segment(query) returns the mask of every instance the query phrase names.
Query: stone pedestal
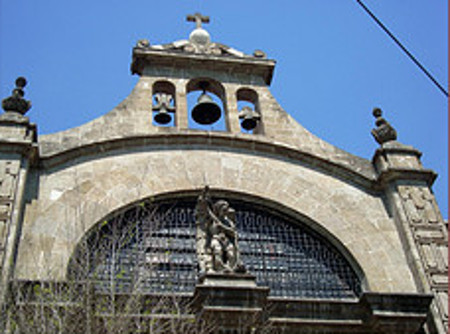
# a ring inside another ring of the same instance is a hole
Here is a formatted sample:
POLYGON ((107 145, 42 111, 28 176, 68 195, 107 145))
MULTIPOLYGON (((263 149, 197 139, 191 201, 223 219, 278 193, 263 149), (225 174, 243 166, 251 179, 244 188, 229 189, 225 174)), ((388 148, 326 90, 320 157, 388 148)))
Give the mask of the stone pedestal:
POLYGON ((195 290, 194 299, 198 316, 206 320, 211 321, 220 329, 247 329, 255 326, 266 320, 267 314, 265 311, 269 289, 268 287, 257 287, 255 276, 248 274, 238 274, 234 273, 226 274, 215 274, 207 274, 199 278, 199 282, 196 286, 195 290))

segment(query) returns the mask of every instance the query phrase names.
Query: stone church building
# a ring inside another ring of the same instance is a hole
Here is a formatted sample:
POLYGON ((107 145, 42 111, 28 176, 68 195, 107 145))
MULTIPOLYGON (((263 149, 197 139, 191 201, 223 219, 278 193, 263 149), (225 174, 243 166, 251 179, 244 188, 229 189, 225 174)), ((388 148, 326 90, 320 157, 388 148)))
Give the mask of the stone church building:
POLYGON ((448 233, 431 188, 437 174, 422 164, 420 150, 397 141, 395 129, 383 116, 380 109, 374 109, 375 123, 372 134, 379 145, 370 160, 352 155, 311 134, 282 109, 269 90, 276 62, 259 49, 250 55, 213 41, 202 26, 209 18, 196 13, 187 18, 197 24, 188 39, 158 46, 141 39, 133 49, 131 72, 140 78, 130 95, 112 111, 82 126, 49 135, 38 135, 37 127, 24 115, 32 105, 24 97, 25 78, 19 78, 11 96, 3 99, 0 120, 0 226, 2 330, 7 333, 400 333, 447 333, 448 320, 448 233), (196 106, 188 110, 188 95, 199 96, 196 106))

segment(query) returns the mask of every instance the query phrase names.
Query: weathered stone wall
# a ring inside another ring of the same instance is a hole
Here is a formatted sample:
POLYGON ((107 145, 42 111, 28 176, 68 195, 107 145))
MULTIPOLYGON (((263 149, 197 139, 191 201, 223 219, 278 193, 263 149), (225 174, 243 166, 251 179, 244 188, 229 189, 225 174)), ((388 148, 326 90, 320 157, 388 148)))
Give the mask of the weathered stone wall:
POLYGON ((7 155, 2 155, 0 158, 0 260, 1 264, 0 269, 0 273, 3 269, 5 258, 5 253, 14 207, 17 195, 16 191, 20 170, 20 156, 15 159, 8 159, 7 155))
POLYGON ((215 189, 251 195, 285 206, 317 223, 315 228, 333 235, 349 252, 362 269, 371 291, 388 292, 412 292, 416 290, 394 223, 387 214, 381 198, 343 180, 307 167, 284 157, 263 153, 246 154, 238 149, 227 148, 210 150, 207 145, 198 145, 187 150, 161 146, 112 151, 96 157, 83 157, 41 172, 37 200, 27 207, 17 264, 16 279, 64 279, 69 259, 78 242, 91 227, 113 211, 139 200, 165 193, 199 190, 206 184, 215 189))
POLYGON ((195 134, 200 131, 188 129, 187 116, 187 85, 191 79, 200 78, 211 78, 221 83, 225 91, 226 121, 228 125, 228 136, 246 139, 269 141, 317 157, 351 171, 356 175, 374 181, 377 175, 370 161, 353 155, 338 148, 313 135, 293 119, 289 114, 285 112, 272 95, 260 77, 244 74, 236 76, 211 70, 179 69, 175 68, 157 69, 148 68, 145 72, 130 95, 117 107, 105 115, 82 126, 57 133, 39 137, 40 154, 42 158, 96 143, 126 138, 163 135, 177 133, 195 134), (176 86, 176 95, 175 99, 177 123, 175 127, 160 127, 152 124, 152 91, 153 83, 168 80, 176 86), (258 94, 260 110, 264 131, 259 135, 241 134, 238 116, 236 93, 240 88, 251 88, 258 94))
POLYGON ((448 238, 447 231, 441 216, 435 199, 429 188, 425 186, 418 186, 400 185, 398 188, 404 210, 407 216, 407 225, 410 227, 415 245, 418 250, 425 274, 423 285, 428 286, 427 292, 431 291, 435 296, 434 306, 436 310, 443 322, 442 326, 444 330, 448 327, 448 238))
MULTIPOLYGON (((17 243, 21 229, 24 207, 25 198, 27 190, 26 185, 29 167, 34 158, 37 151, 37 146, 35 145, 36 133, 36 126, 30 123, 27 117, 16 111, 13 107, 28 106, 28 104, 19 104, 25 101, 21 98, 9 100, 9 103, 5 103, 8 99, 3 100, 2 107, 8 106, 12 109, 0 115, 0 308, 4 306, 4 302, 8 291, 8 285, 14 273, 14 269, 17 250, 17 243)), ((2 328, 2 323, 4 318, 0 317, 0 328, 2 328)))
MULTIPOLYGON (((343 252, 363 278, 366 291, 381 293, 414 293, 405 295, 417 298, 420 293, 434 293, 430 319, 435 319, 437 333, 444 333, 448 323, 448 264, 446 256, 448 236, 430 187, 435 177, 434 172, 424 169, 420 161, 420 152, 395 141, 395 136, 382 141, 372 162, 346 152, 318 138, 305 129, 283 110, 268 90, 275 62, 257 56, 249 57, 218 45, 226 54, 193 53, 179 48, 180 43, 152 48, 147 42, 134 49, 132 71, 142 76, 133 91, 121 104, 105 115, 79 127, 37 138, 35 128, 27 119, 13 111, 1 115, 0 155, 0 254, 4 251, 8 270, 3 270, 0 291, 8 284, 12 272, 17 280, 65 281, 70 258, 77 245, 90 229, 116 211, 142 200, 162 195, 200 192, 207 185, 217 192, 254 199, 269 206, 277 207, 309 224, 343 252), (189 128, 187 98, 189 92, 199 88, 200 79, 210 81, 212 91, 222 98, 227 131, 205 131, 189 128), (159 127, 152 124, 152 102, 154 84, 159 81, 170 82, 176 109, 174 127, 159 127), (238 113, 239 89, 252 90, 253 102, 262 119, 255 134, 242 133, 238 113)), ((6 294, 0 293, 0 305, 6 294)))

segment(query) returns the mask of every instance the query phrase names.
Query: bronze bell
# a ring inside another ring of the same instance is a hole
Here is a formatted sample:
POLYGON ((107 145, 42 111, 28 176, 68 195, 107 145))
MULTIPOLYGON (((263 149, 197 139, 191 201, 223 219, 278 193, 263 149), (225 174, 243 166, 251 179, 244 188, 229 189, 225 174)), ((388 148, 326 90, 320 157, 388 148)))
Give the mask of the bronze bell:
POLYGON ((154 117, 154 120, 159 124, 167 124, 171 122, 172 118, 172 116, 171 116, 166 108, 161 108, 158 112, 154 117))
POLYGON ((203 92, 199 97, 195 106, 192 111, 192 116, 194 120, 198 123, 203 125, 207 125, 212 124, 219 120, 221 116, 221 109, 206 92, 204 89, 203 92))
POLYGON ((243 107, 239 114, 239 118, 242 119, 241 125, 243 129, 247 130, 248 131, 255 129, 260 119, 260 114, 251 108, 246 106, 247 107, 243 107))
POLYGON ((159 93, 155 95, 156 104, 153 105, 153 111, 157 111, 156 115, 154 117, 155 122, 159 124, 167 124, 171 122, 172 118, 173 117, 169 114, 175 112, 175 108, 171 105, 171 103, 173 99, 171 95, 163 93, 159 93))
POLYGON ((248 131, 253 130, 257 125, 257 120, 251 117, 247 118, 244 118, 242 122, 241 123, 242 128, 243 128, 248 131))

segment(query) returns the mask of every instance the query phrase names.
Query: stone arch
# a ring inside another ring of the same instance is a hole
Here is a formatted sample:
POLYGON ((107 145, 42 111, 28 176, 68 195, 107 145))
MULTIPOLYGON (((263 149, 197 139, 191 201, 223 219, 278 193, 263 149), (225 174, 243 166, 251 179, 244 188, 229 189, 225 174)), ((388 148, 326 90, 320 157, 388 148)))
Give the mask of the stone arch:
POLYGON ((254 89, 247 87, 242 87, 237 90, 236 95, 238 101, 241 100, 250 102, 256 105, 258 103, 259 99, 258 94, 254 89))
POLYGON ((264 134, 264 124, 261 118, 261 110, 258 93, 254 89, 247 87, 240 87, 236 92, 236 96, 239 112, 239 117, 241 120, 241 127, 245 133, 245 131, 249 131, 254 134, 264 134), (255 127, 251 129, 247 129, 244 123, 249 121, 247 120, 254 120, 255 124, 255 127))
POLYGON ((159 125, 163 125, 176 126, 175 118, 173 114, 175 113, 177 108, 176 93, 176 89, 175 85, 171 82, 166 80, 158 80, 153 83, 152 87, 153 121, 159 125))
POLYGON ((193 91, 199 90, 203 89, 201 87, 201 83, 203 82, 207 82, 208 84, 205 88, 207 92, 213 93, 214 94, 218 96, 222 101, 226 101, 225 89, 222 83, 212 78, 208 77, 199 77, 191 79, 187 82, 186 87, 186 93, 189 93, 193 91))
POLYGON ((42 200, 36 204, 34 216, 27 216, 26 227, 18 257, 26 266, 18 268, 17 277, 34 277, 42 279, 65 279, 67 263, 76 246, 91 227, 112 212, 145 198, 150 198, 166 193, 198 192, 208 183, 212 189, 220 189, 225 193, 242 193, 255 198, 263 198, 269 203, 281 203, 285 207, 306 217, 316 223, 316 227, 327 231, 339 241, 359 264, 364 272, 369 290, 385 292, 394 291, 408 292, 415 291, 414 283, 402 251, 402 246, 392 221, 383 210, 382 199, 359 187, 302 165, 260 154, 244 154, 239 149, 211 150, 197 145, 186 154, 186 149, 174 147, 149 151, 138 148, 115 154, 110 153, 79 164, 70 164, 65 168, 57 169, 47 175, 46 182, 40 189, 42 200), (42 270, 46 264, 57 263, 59 269, 51 273, 42 270), (56 230, 47 228, 54 225, 58 222, 56 230), (54 189, 55 184, 61 185, 61 190, 54 189), (383 267, 378 267, 381 260, 383 267))
POLYGON ((175 85, 171 82, 167 80, 158 80, 154 82, 152 86, 152 90, 153 94, 158 93, 163 93, 175 95, 176 91, 175 85))
MULTIPOLYGON (((196 91, 205 91, 211 98, 211 93, 213 100, 216 99, 214 102, 218 104, 221 110, 221 116, 219 119, 219 128, 225 131, 229 131, 230 127, 229 123, 228 110, 228 104, 226 91, 224 85, 220 82, 212 78, 208 77, 197 77, 188 81, 186 85, 186 94, 187 98, 191 95, 196 91)), ((191 102, 190 110, 187 112, 191 113, 194 107, 194 103, 191 102)), ((199 125, 199 122, 193 122, 193 124, 199 125)), ((218 124, 214 122, 213 124, 218 124)))
MULTIPOLYGON (((328 250, 334 253, 333 263, 339 262, 341 274, 346 270, 351 277, 345 277, 345 279, 354 280, 352 284, 357 284, 351 288, 355 291, 346 291, 344 296, 344 292, 322 292, 322 297, 332 298, 345 298, 358 297, 362 291, 368 290, 367 282, 362 268, 346 247, 335 236, 308 217, 278 202, 257 196, 240 192, 212 188, 211 193, 214 198, 226 199, 234 207, 244 202, 244 207, 254 206, 270 215, 284 217, 284 224, 291 224, 295 228, 290 232, 294 234, 295 229, 300 230, 318 243, 314 247, 318 247, 323 243, 328 250)), ((73 268, 87 269, 86 264, 80 264, 80 258, 86 255, 86 245, 93 241, 98 242, 102 234, 107 233, 115 228, 114 224, 129 224, 130 221, 123 219, 133 211, 133 220, 136 211, 143 212, 145 206, 156 212, 160 203, 169 203, 172 208, 178 202, 190 201, 193 211, 195 198, 199 195, 199 191, 189 190, 163 193, 128 204, 109 213, 89 229, 78 243, 68 262, 67 271, 67 278, 79 277, 73 268)), ((123 234, 118 234, 119 238, 124 238, 123 234)), ((320 293, 315 291, 311 293, 320 293)))

